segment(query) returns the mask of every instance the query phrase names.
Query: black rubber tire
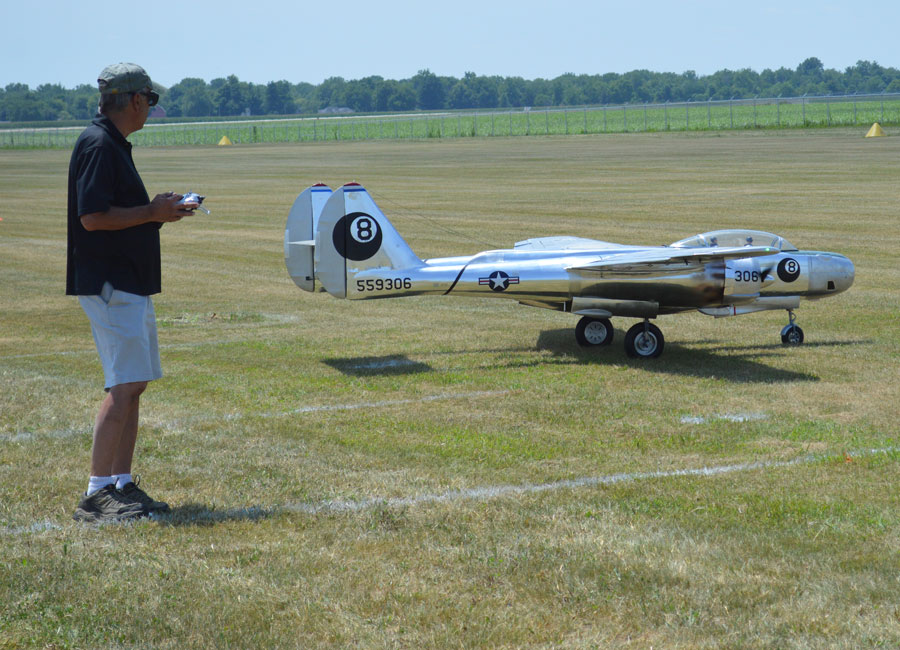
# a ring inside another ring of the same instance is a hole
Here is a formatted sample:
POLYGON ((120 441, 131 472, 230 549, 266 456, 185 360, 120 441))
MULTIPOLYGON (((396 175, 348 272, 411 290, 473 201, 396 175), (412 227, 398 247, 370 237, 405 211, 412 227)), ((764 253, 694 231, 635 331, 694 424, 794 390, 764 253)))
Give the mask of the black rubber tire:
POLYGON ((626 353, 629 357, 646 359, 659 357, 663 351, 665 342, 661 330, 651 323, 638 323, 630 328, 626 335, 624 343, 626 353))
POLYGON ((783 327, 781 334, 781 339, 783 344, 787 346, 798 346, 802 344, 804 340, 804 335, 803 331, 798 325, 793 324, 783 327))
POLYGON ((612 325, 609 319, 601 319, 585 316, 580 319, 575 329, 576 340, 581 347, 592 347, 608 345, 612 342, 614 333, 612 325))

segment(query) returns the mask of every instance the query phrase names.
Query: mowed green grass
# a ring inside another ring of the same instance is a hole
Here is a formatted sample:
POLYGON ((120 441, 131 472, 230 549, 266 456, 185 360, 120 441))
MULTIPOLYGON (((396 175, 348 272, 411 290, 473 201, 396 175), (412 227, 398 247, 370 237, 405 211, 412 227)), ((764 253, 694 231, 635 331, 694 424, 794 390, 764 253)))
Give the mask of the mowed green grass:
POLYGON ((900 520, 897 406, 900 401, 900 231, 897 214, 900 138, 863 139, 864 129, 807 132, 664 134, 148 149, 134 151, 149 192, 199 190, 213 213, 163 227, 163 293, 155 298, 165 376, 145 393, 135 469, 151 494, 174 505, 171 519, 132 525, 83 526, 70 519, 87 479, 91 424, 102 396, 102 376, 86 320, 75 299, 64 296, 67 151, 0 151, 0 636, 0 647, 892 647, 900 645, 900 520), (856 263, 856 283, 845 295, 802 306, 797 313, 807 343, 788 350, 779 343, 784 311, 717 320, 696 314, 660 318, 668 343, 663 357, 647 363, 626 358, 621 342, 633 319, 615 319, 616 341, 604 351, 582 351, 574 342, 575 317, 501 301, 434 297, 352 303, 297 290, 284 270, 282 236, 287 213, 298 192, 318 180, 336 186, 353 180, 363 183, 420 257, 466 254, 541 235, 577 235, 627 243, 665 243, 714 228, 747 227, 777 232, 802 248, 841 251, 856 263), (671 475, 674 470, 796 460, 705 477, 671 475), (624 473, 663 473, 601 486, 558 483, 624 473), (492 494, 487 488, 545 485, 548 489, 492 494))

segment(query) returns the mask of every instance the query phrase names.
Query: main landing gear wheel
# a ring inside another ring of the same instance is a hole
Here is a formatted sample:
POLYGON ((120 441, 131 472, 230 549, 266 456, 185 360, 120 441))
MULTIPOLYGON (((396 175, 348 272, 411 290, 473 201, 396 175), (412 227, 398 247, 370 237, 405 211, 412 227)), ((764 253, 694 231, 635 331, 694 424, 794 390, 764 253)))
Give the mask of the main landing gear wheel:
POLYGON ((789 324, 782 329, 781 334, 782 343, 787 346, 798 346, 802 344, 804 340, 804 334, 802 329, 797 325, 795 323, 796 318, 792 310, 788 310, 789 318, 789 324))
POLYGON ((652 324, 646 321, 632 326, 627 332, 624 343, 626 354, 631 357, 642 358, 656 358, 660 356, 664 348, 664 338, 659 328, 652 324))
POLYGON ((576 340, 581 347, 590 347, 608 345, 612 342, 614 333, 613 328, 609 319, 597 319, 586 316, 580 319, 576 327, 575 332, 576 340))

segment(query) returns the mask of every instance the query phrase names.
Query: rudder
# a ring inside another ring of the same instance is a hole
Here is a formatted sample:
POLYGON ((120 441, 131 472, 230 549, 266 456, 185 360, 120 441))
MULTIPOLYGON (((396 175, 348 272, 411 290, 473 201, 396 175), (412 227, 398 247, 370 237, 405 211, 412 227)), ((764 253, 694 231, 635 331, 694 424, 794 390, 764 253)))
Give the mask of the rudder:
POLYGON ((315 236, 315 261, 316 277, 331 295, 342 298, 347 298, 347 285, 359 271, 378 268, 411 269, 423 264, 384 215, 364 188, 356 183, 349 183, 336 190, 327 201, 319 218, 315 236))
POLYGON ((314 251, 315 235, 321 213, 333 191, 326 185, 319 183, 304 190, 296 199, 289 214, 284 236, 285 262, 289 274, 294 282, 304 291, 316 291, 314 251))

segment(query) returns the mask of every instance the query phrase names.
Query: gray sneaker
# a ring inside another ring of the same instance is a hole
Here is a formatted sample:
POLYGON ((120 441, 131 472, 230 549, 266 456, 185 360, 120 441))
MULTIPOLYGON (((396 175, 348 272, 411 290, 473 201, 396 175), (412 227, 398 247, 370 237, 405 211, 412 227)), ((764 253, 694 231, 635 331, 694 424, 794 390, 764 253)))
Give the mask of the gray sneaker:
POLYGON ((109 485, 88 496, 84 494, 73 515, 76 521, 90 522, 123 521, 139 518, 147 515, 147 511, 141 503, 126 497, 117 490, 114 485, 109 485))
POLYGON ((168 504, 164 502, 154 500, 143 490, 139 486, 140 478, 135 476, 135 481, 125 485, 119 492, 128 499, 142 505, 147 513, 166 513, 170 512, 170 508, 168 504))

